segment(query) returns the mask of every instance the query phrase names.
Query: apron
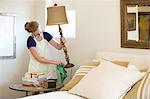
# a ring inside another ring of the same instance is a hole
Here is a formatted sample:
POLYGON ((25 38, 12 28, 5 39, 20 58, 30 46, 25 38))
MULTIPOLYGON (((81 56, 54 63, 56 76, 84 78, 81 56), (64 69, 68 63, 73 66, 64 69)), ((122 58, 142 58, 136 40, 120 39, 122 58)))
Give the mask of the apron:
MULTIPOLYGON (((34 58, 30 52, 29 51, 30 55, 30 59, 29 63, 28 72, 36 72, 40 73, 38 72, 43 73, 46 75, 47 79, 55 79, 59 78, 57 76, 56 66, 51 64, 47 64, 41 63, 34 58)), ((41 41, 37 41, 35 37, 34 39, 36 43, 37 52, 38 54, 46 59, 48 59, 48 42, 44 39, 43 34, 39 34, 42 36, 42 40, 41 41)))

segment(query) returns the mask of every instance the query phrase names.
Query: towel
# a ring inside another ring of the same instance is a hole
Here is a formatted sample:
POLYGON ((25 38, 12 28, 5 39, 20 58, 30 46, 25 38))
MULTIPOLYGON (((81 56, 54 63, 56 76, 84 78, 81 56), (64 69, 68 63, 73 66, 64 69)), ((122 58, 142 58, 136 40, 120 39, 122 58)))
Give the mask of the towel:
POLYGON ((60 80, 62 84, 63 84, 63 83, 67 76, 67 72, 62 64, 58 64, 60 65, 57 65, 57 70, 60 74, 60 80))

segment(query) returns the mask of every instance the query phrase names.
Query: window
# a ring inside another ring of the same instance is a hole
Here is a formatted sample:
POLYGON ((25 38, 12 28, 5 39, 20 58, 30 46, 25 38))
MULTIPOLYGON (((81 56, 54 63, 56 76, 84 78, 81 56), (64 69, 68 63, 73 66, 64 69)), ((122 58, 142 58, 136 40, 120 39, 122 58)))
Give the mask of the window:
POLYGON ((15 33, 15 14, 10 14, 0 13, 0 24, 1 22, 0 27, 0 59, 6 59, 10 58, 12 59, 16 57, 16 48, 15 33))

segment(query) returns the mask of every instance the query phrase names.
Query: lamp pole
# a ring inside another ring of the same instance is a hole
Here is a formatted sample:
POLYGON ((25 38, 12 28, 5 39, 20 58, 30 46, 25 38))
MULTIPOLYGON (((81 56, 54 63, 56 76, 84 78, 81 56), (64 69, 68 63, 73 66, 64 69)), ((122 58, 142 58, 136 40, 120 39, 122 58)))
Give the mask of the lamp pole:
MULTIPOLYGON (((67 48, 62 40, 61 43, 64 47, 63 48, 64 54, 65 52, 65 57, 67 64, 66 63, 65 68, 69 68, 74 66, 74 64, 70 63, 69 58, 69 56, 67 52, 68 52, 67 49, 67 48)), ((63 37, 62 29, 61 29, 60 25, 58 25, 59 29, 60 36, 63 37)))

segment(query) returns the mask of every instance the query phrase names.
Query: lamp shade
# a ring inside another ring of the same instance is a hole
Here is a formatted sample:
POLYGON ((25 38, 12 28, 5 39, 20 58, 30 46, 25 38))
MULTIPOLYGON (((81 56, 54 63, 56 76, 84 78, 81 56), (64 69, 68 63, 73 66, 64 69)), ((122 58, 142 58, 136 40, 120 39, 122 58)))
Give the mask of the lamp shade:
POLYGON ((48 7, 47 10, 47 25, 56 25, 67 24, 68 22, 66 15, 65 6, 51 6, 53 7, 48 7))

